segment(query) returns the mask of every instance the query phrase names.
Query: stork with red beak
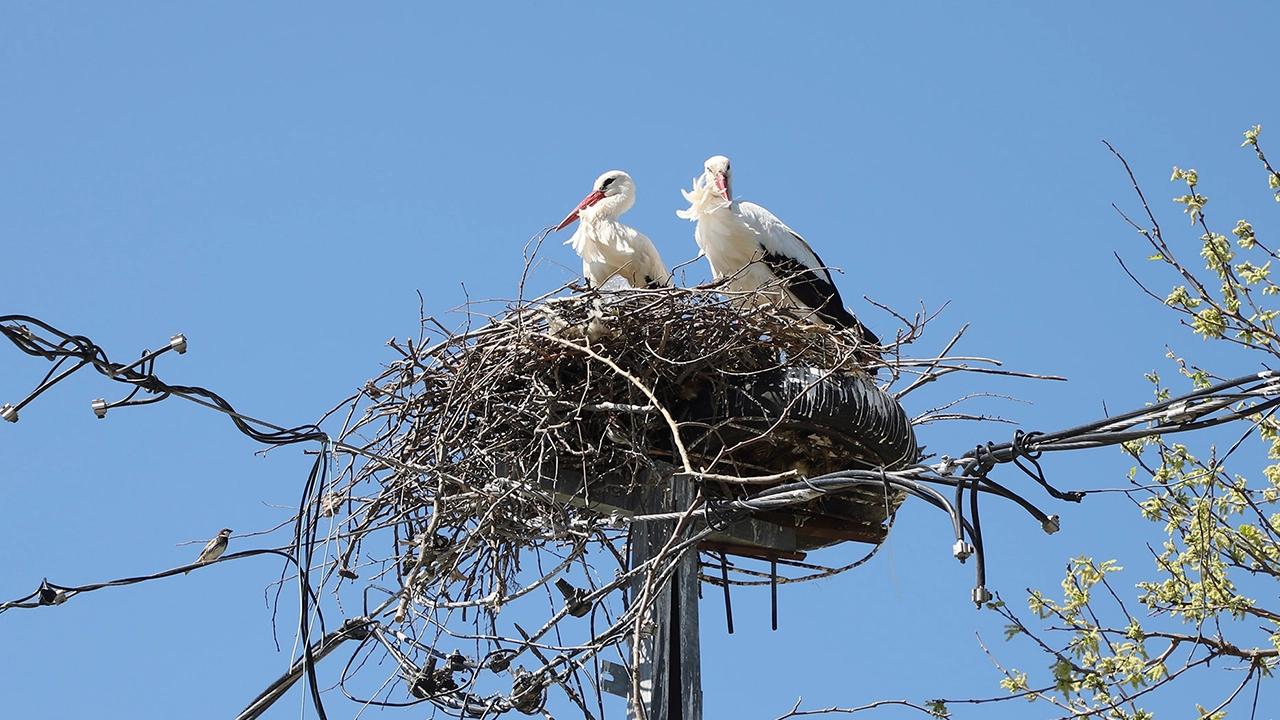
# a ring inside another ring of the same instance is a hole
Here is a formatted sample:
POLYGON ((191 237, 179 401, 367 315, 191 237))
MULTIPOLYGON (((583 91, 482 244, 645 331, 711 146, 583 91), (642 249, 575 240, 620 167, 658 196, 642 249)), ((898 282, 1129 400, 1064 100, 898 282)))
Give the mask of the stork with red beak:
POLYGON ((680 217, 696 222, 695 240, 709 261, 716 279, 725 279, 730 291, 755 292, 767 285, 780 287, 781 293, 762 292, 756 300, 767 302, 777 302, 806 310, 829 325, 854 331, 862 342, 879 346, 879 338, 863 325, 846 309, 827 267, 804 239, 765 208, 750 202, 733 200, 730 160, 717 154, 706 161, 703 174, 694 180, 692 191, 681 191, 691 207, 676 213, 680 217))
POLYGON ((567 242, 583 260, 583 273, 593 286, 602 287, 610 278, 620 277, 634 288, 650 288, 670 285, 670 275, 651 240, 635 229, 621 223, 619 218, 631 208, 635 201, 635 183, 628 174, 619 170, 610 170, 597 178, 590 193, 554 228, 557 232, 577 221, 581 223, 567 242))

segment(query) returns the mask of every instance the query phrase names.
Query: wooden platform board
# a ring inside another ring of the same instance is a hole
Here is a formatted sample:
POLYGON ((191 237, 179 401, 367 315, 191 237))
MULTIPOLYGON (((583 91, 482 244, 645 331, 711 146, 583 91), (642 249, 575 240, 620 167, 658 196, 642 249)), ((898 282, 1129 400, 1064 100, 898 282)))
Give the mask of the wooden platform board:
MULTIPOLYGON (((807 551, 843 542, 878 544, 886 537, 886 506, 891 511, 898 505, 898 498, 889 498, 888 504, 882 493, 859 490, 840 497, 825 498, 793 511, 775 511, 744 519, 711 534, 704 544, 708 548, 748 557, 802 560, 807 551)), ((544 476, 538 483, 558 501, 590 510, 604 516, 615 515, 627 518, 647 514, 653 505, 646 488, 667 487, 674 467, 657 463, 653 472, 647 477, 632 480, 613 477, 585 478, 579 473, 562 469, 552 478, 544 476)))

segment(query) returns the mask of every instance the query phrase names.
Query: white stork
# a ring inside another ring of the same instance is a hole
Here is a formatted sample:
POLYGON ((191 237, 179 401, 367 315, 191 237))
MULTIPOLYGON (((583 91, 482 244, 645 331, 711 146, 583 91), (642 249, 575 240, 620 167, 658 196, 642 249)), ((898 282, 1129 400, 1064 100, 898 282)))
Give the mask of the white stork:
POLYGON ((635 183, 628 174, 619 170, 610 170, 597 178, 590 193, 555 227, 556 232, 580 219, 580 225, 566 243, 583 259, 583 273, 593 286, 602 287, 611 277, 621 277, 634 289, 670 285, 670 275, 651 240, 635 229, 621 223, 619 218, 631 208, 635 201, 635 183))
MULTIPOLYGON (((731 193, 732 181, 729 158, 717 154, 706 161, 703 174, 694 180, 692 191, 681 191, 691 207, 676 213, 679 217, 696 222, 695 240, 710 263, 716 279, 728 278, 727 285, 733 291, 753 292, 768 284, 781 282, 786 294, 785 301, 794 306, 808 310, 830 325, 855 331, 864 343, 879 345, 878 337, 858 321, 845 307, 828 269, 805 240, 766 209, 753 203, 734 200, 731 193)), ((780 300, 776 295, 768 300, 780 300)))

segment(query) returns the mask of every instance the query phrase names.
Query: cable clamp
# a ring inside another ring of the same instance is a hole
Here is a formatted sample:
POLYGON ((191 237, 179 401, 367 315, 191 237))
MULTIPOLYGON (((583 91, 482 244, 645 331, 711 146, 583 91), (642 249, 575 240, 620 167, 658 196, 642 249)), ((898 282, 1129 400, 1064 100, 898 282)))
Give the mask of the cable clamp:
POLYGON ((179 333, 172 336, 169 343, 169 346, 180 354, 185 354, 188 349, 188 344, 187 339, 184 334, 179 333))
POLYGON ((940 476, 949 476, 954 472, 957 466, 956 460, 948 455, 942 455, 939 462, 937 471, 940 476))
POLYGON ((1042 523, 1042 527, 1045 533, 1051 535, 1057 533, 1061 528, 1059 515, 1054 514, 1048 516, 1042 523))
POLYGON ((17 409, 11 404, 6 403, 0 407, 0 418, 11 423, 15 423, 18 421, 19 417, 17 409))
POLYGON ((555 587, 563 596, 568 614, 575 617, 583 617, 591 611, 592 604, 586 599, 589 593, 586 589, 576 587, 563 578, 558 578, 555 582, 555 587))
POLYGON ((38 591, 38 603, 43 606, 52 605, 59 605, 65 602, 68 596, 65 590, 60 588, 56 588, 48 583, 47 578, 42 581, 38 591))
POLYGON ((511 659, 516 656, 516 652, 512 650, 500 649, 490 654, 485 665, 489 670, 495 673, 500 673, 506 671, 510 666, 511 659))

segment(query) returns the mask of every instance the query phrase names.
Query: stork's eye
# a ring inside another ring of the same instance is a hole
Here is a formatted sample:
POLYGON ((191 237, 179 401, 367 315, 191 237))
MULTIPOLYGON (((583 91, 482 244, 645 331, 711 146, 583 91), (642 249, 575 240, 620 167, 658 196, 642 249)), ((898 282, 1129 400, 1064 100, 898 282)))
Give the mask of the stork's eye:
POLYGON ((604 180, 601 184, 601 190, 605 190, 613 183, 616 178, 610 177, 604 180))

